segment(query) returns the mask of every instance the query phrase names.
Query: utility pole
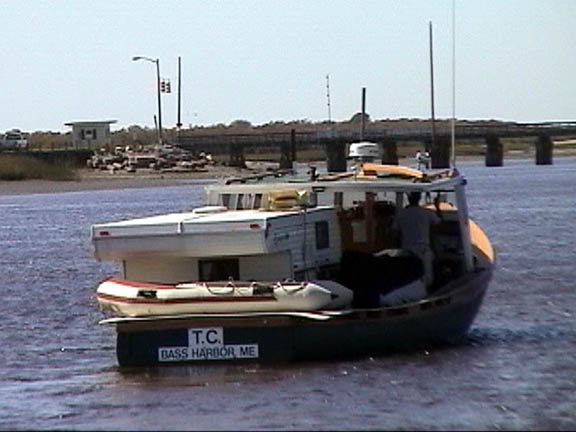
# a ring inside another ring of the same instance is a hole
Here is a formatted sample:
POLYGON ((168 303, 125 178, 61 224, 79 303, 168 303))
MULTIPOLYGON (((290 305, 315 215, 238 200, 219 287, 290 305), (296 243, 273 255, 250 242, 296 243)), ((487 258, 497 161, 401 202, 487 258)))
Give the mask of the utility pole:
POLYGON ((362 89, 362 102, 361 123, 361 133, 360 140, 362 141, 364 140, 365 132, 365 127, 366 97, 366 89, 364 86, 362 89))
POLYGON ((157 88, 158 110, 158 128, 159 144, 162 145, 163 143, 162 119, 161 107, 161 103, 160 80, 160 74, 159 59, 156 59, 155 64, 156 62, 157 76, 157 88))
POLYGON ((177 124, 176 122, 177 130, 177 134, 178 144, 180 144, 180 132, 182 124, 181 121, 181 58, 179 55, 178 60, 178 86, 177 109, 177 124))
POLYGON ((132 61, 145 60, 156 64, 156 70, 157 90, 158 112, 157 124, 159 144, 162 144, 163 140, 162 133, 162 125, 161 102, 161 81, 160 74, 159 59, 153 59, 148 57, 142 56, 133 56, 132 61))

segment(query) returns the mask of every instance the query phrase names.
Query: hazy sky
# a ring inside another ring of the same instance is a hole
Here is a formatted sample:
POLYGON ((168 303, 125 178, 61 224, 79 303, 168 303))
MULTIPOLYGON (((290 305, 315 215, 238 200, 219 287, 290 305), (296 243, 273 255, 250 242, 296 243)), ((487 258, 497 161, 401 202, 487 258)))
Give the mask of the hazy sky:
MULTIPOLYGON (((0 132, 16 127, 28 132, 69 130, 63 123, 84 120, 117 120, 114 130, 134 124, 152 127, 157 109, 155 64, 131 59, 135 54, 160 59, 161 77, 170 78, 173 92, 162 96, 163 127, 173 127, 177 120, 177 58, 182 58, 182 121, 184 125, 209 125, 243 119, 256 125, 274 121, 302 120, 319 121, 328 119, 326 75, 330 76, 331 118, 338 121, 346 120, 361 109, 361 87, 367 88, 367 111, 373 119, 430 117, 429 43, 428 22, 433 21, 437 118, 451 118, 452 0, 228 0, 133 0, 52 0, 0 0, 2 27, 0 40, 2 96, 0 103, 0 132)), ((456 114, 457 118, 526 121, 576 120, 576 0, 456 0, 456 114)))

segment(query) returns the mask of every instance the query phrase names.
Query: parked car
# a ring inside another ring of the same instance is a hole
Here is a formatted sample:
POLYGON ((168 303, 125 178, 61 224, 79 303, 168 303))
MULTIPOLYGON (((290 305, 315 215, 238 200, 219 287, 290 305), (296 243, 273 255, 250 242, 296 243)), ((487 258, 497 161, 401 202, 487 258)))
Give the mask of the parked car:
POLYGON ((8 131, 4 134, 0 140, 0 148, 5 149, 26 149, 28 146, 28 142, 27 140, 19 129, 13 129, 8 131))

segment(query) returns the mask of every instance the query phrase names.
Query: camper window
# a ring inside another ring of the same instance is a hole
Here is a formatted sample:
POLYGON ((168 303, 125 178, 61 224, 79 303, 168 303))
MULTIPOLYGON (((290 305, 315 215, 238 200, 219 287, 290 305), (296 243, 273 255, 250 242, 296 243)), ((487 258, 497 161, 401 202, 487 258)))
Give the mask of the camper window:
POLYGON ((317 250, 329 248, 330 244, 329 243, 329 226, 328 221, 320 221, 315 223, 316 243, 316 248, 317 250))
POLYGON ((220 259, 216 260, 199 260, 199 277, 200 281, 210 281, 239 280, 239 263, 238 259, 220 259))

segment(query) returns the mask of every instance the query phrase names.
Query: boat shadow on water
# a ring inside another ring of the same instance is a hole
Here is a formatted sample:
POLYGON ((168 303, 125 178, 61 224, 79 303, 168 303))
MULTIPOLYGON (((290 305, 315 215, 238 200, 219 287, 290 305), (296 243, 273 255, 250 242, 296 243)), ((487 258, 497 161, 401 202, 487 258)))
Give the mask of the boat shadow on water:
POLYGON ((480 347, 498 345, 502 344, 507 345, 521 345, 544 344, 555 343, 561 341, 569 341, 576 342, 576 330, 573 326, 557 324, 531 326, 524 329, 478 327, 472 328, 466 336, 460 342, 461 345, 480 347))

